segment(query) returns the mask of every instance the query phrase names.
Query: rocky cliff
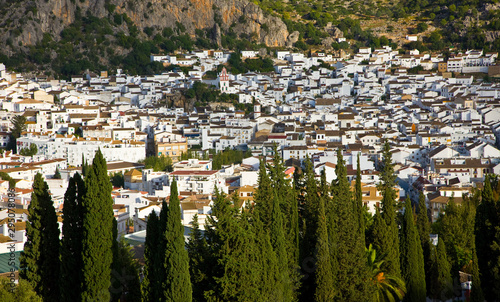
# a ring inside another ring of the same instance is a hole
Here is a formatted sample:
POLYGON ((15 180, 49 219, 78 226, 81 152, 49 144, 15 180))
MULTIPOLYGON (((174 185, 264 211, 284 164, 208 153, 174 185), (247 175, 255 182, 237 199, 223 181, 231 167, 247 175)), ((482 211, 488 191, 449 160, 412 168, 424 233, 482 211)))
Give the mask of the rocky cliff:
MULTIPOLYGON (((144 0, 46 0, 24 1, 0 0, 0 42, 11 47, 34 45, 42 39, 45 33, 49 33, 54 40, 58 39, 61 31, 75 20, 75 14, 79 13, 85 16, 93 16, 99 18, 111 18, 116 14, 126 14, 140 30, 148 27, 160 30, 167 27, 176 28, 181 24, 185 28, 185 32, 193 36, 196 29, 206 30, 211 28, 216 33, 219 26, 221 33, 227 32, 230 28, 234 33, 252 38, 257 42, 276 47, 285 46, 289 35, 286 26, 279 18, 267 15, 255 4, 246 0, 144 0)), ((115 32, 121 29, 114 29, 115 32)))

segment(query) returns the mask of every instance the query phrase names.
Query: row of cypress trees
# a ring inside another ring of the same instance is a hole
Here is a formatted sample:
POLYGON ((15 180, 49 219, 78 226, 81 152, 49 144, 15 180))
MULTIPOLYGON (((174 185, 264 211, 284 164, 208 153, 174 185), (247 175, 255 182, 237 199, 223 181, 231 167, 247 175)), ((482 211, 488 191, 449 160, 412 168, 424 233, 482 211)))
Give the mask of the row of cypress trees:
MULTIPOLYGON (((112 286, 121 276, 122 268, 126 270, 127 284, 135 283, 138 287, 139 281, 136 267, 124 242, 118 243, 116 225, 112 208, 111 185, 107 172, 106 163, 100 150, 98 149, 84 181, 78 173, 70 179, 68 188, 64 197, 62 240, 59 239, 59 231, 57 217, 46 183, 40 173, 35 176, 31 201, 28 209, 29 220, 26 226, 27 240, 20 258, 20 277, 28 281, 37 293, 45 301, 117 301, 124 292, 122 284, 117 287, 112 286)), ((139 296, 132 290, 128 293, 130 297, 139 296)))

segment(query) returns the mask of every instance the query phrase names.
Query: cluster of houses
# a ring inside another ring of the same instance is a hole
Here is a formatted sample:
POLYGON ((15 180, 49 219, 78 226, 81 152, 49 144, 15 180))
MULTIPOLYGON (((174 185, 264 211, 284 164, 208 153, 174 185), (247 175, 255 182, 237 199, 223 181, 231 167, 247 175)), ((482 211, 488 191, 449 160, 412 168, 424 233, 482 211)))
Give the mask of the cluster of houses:
MULTIPOLYGON (((0 63, 0 123, 0 147, 6 147, 12 138, 9 134, 14 116, 21 115, 26 118, 25 130, 16 141, 17 150, 37 145, 37 155, 25 156, 4 150, 0 155, 0 174, 13 180, 15 187, 16 218, 18 234, 13 239, 6 236, 8 179, 0 180, 0 254, 5 252, 6 245, 15 242, 22 245, 32 182, 36 173, 42 173, 47 181, 56 210, 61 211, 69 177, 81 171, 84 161, 90 162, 99 148, 107 161, 109 175, 123 174, 124 186, 113 188, 114 211, 120 233, 140 242, 144 237, 148 214, 161 209, 161 201, 169 198, 171 182, 176 179, 180 198, 183 225, 190 226, 196 213, 202 226, 210 211, 215 188, 227 194, 239 194, 241 207, 252 202, 257 183, 259 166, 262 159, 270 161, 277 151, 285 162, 287 179, 302 168, 306 159, 312 160, 317 176, 324 170, 328 181, 334 180, 338 149, 342 150, 350 181, 354 187, 358 157, 360 161, 363 201, 373 213, 383 197, 377 189, 380 174, 376 169, 381 158, 382 145, 386 142, 390 144, 400 198, 417 198, 420 191, 424 192, 431 218, 435 221, 451 197, 458 203, 475 188, 481 188, 486 173, 500 174, 500 154, 498 137, 500 133, 500 85, 475 80, 473 75, 453 74, 474 67, 492 67, 497 55, 475 51, 455 55, 446 61, 442 55, 420 54, 416 51, 402 55, 388 47, 378 49, 361 48, 351 59, 344 60, 322 53, 307 55, 279 50, 274 59, 274 72, 250 72, 233 76, 224 66, 217 79, 203 79, 205 73, 227 63, 230 53, 219 51, 197 51, 187 54, 152 56, 151 60, 192 67, 187 74, 179 70, 152 76, 131 76, 118 71, 115 75, 86 73, 67 81, 42 78, 27 79, 22 74, 9 72, 0 63), (231 103, 189 108, 166 106, 197 81, 203 81, 224 93, 237 95, 238 102, 252 104, 252 112, 237 111, 231 103), (239 163, 233 163, 214 169, 207 150, 223 151, 229 148, 244 151, 251 155, 239 163), (144 166, 143 161, 148 156, 169 157, 173 163, 171 171, 158 171, 144 166), (424 71, 413 73, 408 69, 421 65, 424 71), (194 151, 187 161, 180 158, 189 150, 194 151)), ((245 51, 242 58, 256 57, 259 52, 245 51)))

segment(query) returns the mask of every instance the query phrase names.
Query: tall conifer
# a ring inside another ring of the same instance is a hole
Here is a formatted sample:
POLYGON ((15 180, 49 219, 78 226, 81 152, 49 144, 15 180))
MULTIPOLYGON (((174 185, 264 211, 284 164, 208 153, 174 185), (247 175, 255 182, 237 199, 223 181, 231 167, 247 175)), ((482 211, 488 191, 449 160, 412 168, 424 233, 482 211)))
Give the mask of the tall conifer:
POLYGON ((209 266, 209 248, 207 244, 206 239, 199 226, 197 213, 193 218, 193 228, 188 243, 186 244, 189 258, 189 267, 193 291, 193 301, 204 301, 204 291, 209 288, 209 277, 210 271, 208 270, 209 266))
POLYGON ((426 288, 424 266, 424 262, 421 245, 417 231, 414 224, 413 210, 412 209, 410 199, 407 197, 405 204, 405 211, 403 219, 400 245, 401 243, 401 266, 402 276, 406 284, 407 292, 404 300, 413 302, 426 301, 426 288))
POLYGON ((184 228, 181 222, 181 218, 180 203, 178 194, 177 183, 174 178, 171 184, 171 189, 165 231, 163 235, 165 239, 166 252, 164 258, 165 279, 163 281, 163 300, 169 302, 188 302, 192 300, 192 289, 189 271, 189 261, 187 252, 185 248, 184 228))
POLYGON ((437 247, 433 249, 433 262, 431 270, 431 281, 430 288, 432 297, 436 299, 446 300, 451 298, 452 294, 453 284, 452 286, 451 268, 446 252, 446 247, 444 241, 440 238, 438 238, 438 243, 437 247))
POLYGON ((362 237, 362 241, 365 242, 365 226, 364 207, 362 199, 362 183, 361 179, 360 158, 360 153, 358 153, 357 158, 357 169, 355 187, 355 202, 356 212, 359 217, 358 219, 359 221, 360 232, 359 232, 362 237))
POLYGON ((395 180, 395 176, 392 161, 392 157, 389 144, 386 142, 383 149, 383 157, 381 165, 380 181, 381 181, 377 188, 382 194, 382 210, 381 217, 384 221, 384 223, 374 223, 373 230, 373 243, 377 251, 379 251, 386 254, 385 261, 382 266, 382 270, 391 275, 397 277, 401 277, 400 264, 399 239, 398 228, 396 222, 395 201, 397 196, 394 188, 395 180))
POLYGON ((61 301, 79 301, 81 294, 81 272, 83 268, 82 251, 83 227, 83 207, 82 202, 85 191, 85 185, 80 175, 77 172, 69 181, 68 187, 64 197, 63 216, 63 235, 61 249, 61 263, 60 286, 61 301))
POLYGON ((431 250, 432 250, 430 238, 431 229, 427 208, 425 201, 425 197, 422 191, 420 191, 419 196, 416 227, 419 235, 420 243, 422 248, 424 259, 424 265, 425 277, 427 293, 429 293, 430 285, 430 273, 432 263, 431 256, 431 250))
POLYGON ((335 296, 335 289, 336 285, 334 281, 334 277, 332 271, 331 255, 330 255, 328 235, 326 218, 324 206, 324 200, 320 198, 319 202, 317 238, 316 249, 317 255, 317 259, 316 263, 317 269, 315 277, 315 301, 333 301, 335 296))
POLYGON ((98 150, 95 156, 91 167, 85 179, 86 192, 83 201, 83 232, 82 249, 83 265, 82 288, 82 301, 110 301, 110 295, 109 289, 111 284, 111 266, 113 258, 112 248, 113 242, 113 223, 114 217, 112 207, 113 201, 111 195, 112 187, 107 172, 106 162, 100 150, 98 150))
POLYGON ((162 251, 160 242, 162 238, 160 231, 159 218, 154 210, 148 217, 147 224, 145 246, 144 254, 145 264, 143 272, 144 272, 144 277, 141 285, 142 289, 142 300, 145 302, 151 302, 160 301, 163 292, 162 289, 162 280, 161 275, 163 263, 159 261, 163 258, 158 254, 162 251))
POLYGON ((59 301, 59 281, 60 261, 59 254, 60 250, 59 231, 55 209, 51 198, 48 191, 48 186, 39 172, 35 177, 33 184, 33 191, 30 204, 28 208, 28 221, 26 224, 26 231, 27 239, 20 260, 20 277, 28 281, 36 292, 45 300, 50 301, 59 301))
POLYGON ((473 252, 472 267, 472 286, 470 296, 470 301, 473 302, 484 302, 484 297, 481 284, 481 280, 479 271, 478 262, 476 251, 474 248, 473 252))
POLYGON ((340 148, 337 153, 337 159, 336 172, 337 178, 333 186, 334 203, 336 204, 336 220, 337 240, 338 240, 336 252, 337 262, 336 264, 339 269, 337 276, 337 285, 339 290, 340 300, 347 301, 364 301, 368 299, 368 289, 367 270, 365 254, 365 243, 361 234, 359 218, 360 218, 355 201, 353 197, 347 177, 347 171, 340 148))
POLYGON ((476 245, 479 269, 481 276, 481 286, 485 289, 484 294, 487 301, 493 301, 500 296, 500 231, 497 230, 500 228, 500 201, 494 199, 492 187, 492 180, 489 175, 485 178, 484 187, 481 193, 481 202, 477 208, 475 232, 476 234, 476 245))

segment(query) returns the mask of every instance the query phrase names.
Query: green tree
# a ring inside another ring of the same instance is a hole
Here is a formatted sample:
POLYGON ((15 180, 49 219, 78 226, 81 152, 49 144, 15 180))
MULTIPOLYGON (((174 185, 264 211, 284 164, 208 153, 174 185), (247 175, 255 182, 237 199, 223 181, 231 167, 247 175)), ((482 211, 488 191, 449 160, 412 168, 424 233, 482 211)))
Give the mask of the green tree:
POLYGON ((405 211, 403 219, 400 244, 401 246, 401 266, 402 276, 405 281, 407 290, 407 294, 405 297, 405 301, 409 301, 416 302, 421 301, 426 302, 426 289, 424 265, 423 253, 417 230, 414 224, 414 218, 410 200, 408 197, 405 203, 405 211))
POLYGON ((174 178, 171 184, 171 188, 169 204, 166 219, 166 227, 163 235, 165 242, 166 249, 164 257, 164 262, 165 278, 163 281, 163 299, 166 301, 179 302, 192 300, 192 289, 189 271, 189 261, 187 252, 185 248, 184 229, 181 220, 180 202, 178 196, 177 183, 174 178))
POLYGON ((432 242, 431 244, 430 237, 431 229, 427 208, 425 201, 425 197, 422 191, 420 191, 419 196, 418 208, 416 225, 424 258, 424 266, 426 286, 427 293, 429 293, 430 285, 430 276, 429 271, 430 273, 432 263, 431 258, 432 242))
POLYGON ((82 251, 83 227, 82 222, 83 218, 82 214, 83 210, 82 200, 85 193, 85 185, 80 175, 77 172, 69 181, 68 187, 64 197, 63 218, 63 228, 62 226, 63 235, 61 249, 61 262, 60 287, 61 301, 79 301, 81 294, 81 272, 83 268, 82 251))
POLYGON ((357 169, 355 185, 355 202, 356 212, 359 217, 358 219, 359 221, 360 234, 362 237, 361 241, 364 243, 365 241, 365 214, 364 207, 362 199, 361 170, 360 167, 360 153, 358 153, 357 158, 357 169))
POLYGON ((473 253, 472 266, 472 286, 470 296, 470 301, 473 302, 484 302, 484 298, 483 291, 481 285, 481 280, 476 252, 474 249, 473 253))
POLYGON ((142 287, 142 300, 146 302, 161 301, 162 290, 161 285, 163 281, 161 267, 163 266, 161 254, 162 250, 160 226, 157 214, 153 211, 148 217, 146 235, 144 256, 145 262, 144 271, 144 278, 141 285, 142 287))
POLYGON ((208 271, 209 249, 206 239, 202 231, 199 227, 198 218, 197 213, 193 218, 193 228, 188 242, 186 245, 189 258, 189 267, 193 292, 193 301, 204 301, 204 291, 209 288, 209 277, 210 272, 208 271))
POLYGON ((315 292, 315 301, 333 301, 335 297, 335 287, 338 286, 334 281, 335 279, 332 270, 331 256, 329 246, 328 234, 325 210, 324 205, 324 199, 320 199, 319 202, 317 237, 316 249, 317 255, 317 262, 316 260, 317 269, 315 277, 315 283, 316 287, 315 292))
POLYGON ((27 120, 25 116, 21 115, 17 115, 13 117, 11 121, 12 125, 9 142, 7 148, 7 150, 11 150, 15 153, 17 153, 17 139, 21 136, 22 132, 26 131, 26 122, 27 120))
POLYGON ((111 285, 111 266, 113 258, 112 248, 113 244, 113 223, 114 217, 112 208, 113 202, 111 195, 112 186, 107 173, 106 162, 100 150, 98 150, 89 169, 88 174, 85 178, 86 193, 83 199, 83 242, 82 255, 83 259, 82 296, 82 301, 110 301, 110 295, 109 289, 111 285))
POLYGON ((117 241, 113 260, 112 285, 109 292, 112 294, 112 301, 141 301, 141 286, 138 273, 139 269, 139 265, 136 259, 134 259, 134 253, 130 245, 126 242, 124 237, 120 237, 117 241))
POLYGON ((31 285, 37 294, 49 301, 57 301, 59 298, 59 271, 60 269, 59 250, 60 243, 59 238, 59 231, 56 214, 51 197, 48 191, 48 186, 40 172, 36 174, 33 184, 33 191, 30 204, 28 208, 28 222, 26 225, 26 231, 27 239, 20 260, 20 278, 27 280, 31 285))
POLYGON ((57 166, 54 174, 53 179, 61 179, 61 175, 58 167, 57 166))
POLYGON ((401 276, 400 265, 399 239, 398 228, 396 221, 395 203, 396 197, 396 192, 394 188, 395 178, 394 168, 392 162, 392 157, 389 144, 386 142, 383 149, 383 158, 380 167, 380 184, 376 187, 382 194, 382 212, 380 218, 382 218, 383 222, 379 220, 374 223, 373 230, 373 243, 375 248, 387 254, 383 265, 383 270, 389 274, 397 277, 401 276))
POLYGON ((8 278, 2 277, 0 279, 0 301, 7 302, 17 302, 21 301, 26 302, 43 302, 42 298, 34 291, 30 283, 24 279, 20 279, 18 284, 12 289, 12 284, 8 278))
POLYGON ((431 280, 430 289, 432 297, 436 299, 446 300, 452 297, 452 289, 453 289, 451 273, 451 267, 447 257, 445 244, 443 240, 439 237, 437 247, 433 251, 433 264, 431 270, 431 280))
POLYGON ((492 184, 498 186, 497 180, 489 175, 485 178, 484 187, 481 193, 481 202, 477 208, 476 223, 475 227, 476 243, 479 271, 481 274, 481 286, 485 289, 484 294, 487 301, 493 301, 500 296, 500 230, 500 202, 495 199, 492 184))
POLYGON ((334 200, 336 212, 335 223, 336 221, 337 242, 336 255, 337 261, 334 265, 341 269, 337 276, 337 284, 339 291, 340 299, 346 301, 366 301, 369 297, 367 279, 367 271, 365 257, 365 250, 364 233, 360 228, 360 212, 355 198, 353 198, 350 186, 347 177, 347 171, 340 148, 337 153, 337 163, 335 171, 337 178, 333 183, 332 188, 332 195, 334 200))

